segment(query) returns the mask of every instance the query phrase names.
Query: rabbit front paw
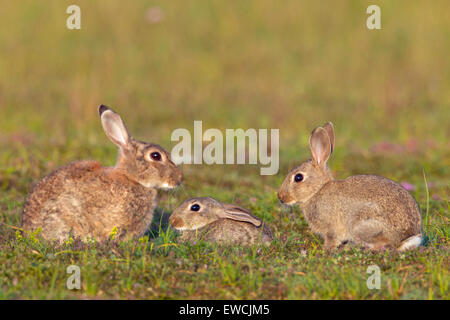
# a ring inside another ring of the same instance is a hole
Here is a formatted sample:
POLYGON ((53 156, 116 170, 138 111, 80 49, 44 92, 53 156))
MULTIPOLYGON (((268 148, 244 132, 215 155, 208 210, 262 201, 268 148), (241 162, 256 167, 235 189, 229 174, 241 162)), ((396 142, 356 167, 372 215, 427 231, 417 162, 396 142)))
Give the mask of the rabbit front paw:
POLYGON ((324 245, 324 250, 328 252, 332 252, 333 251, 339 247, 340 243, 334 235, 335 234, 327 234, 325 238, 324 245))

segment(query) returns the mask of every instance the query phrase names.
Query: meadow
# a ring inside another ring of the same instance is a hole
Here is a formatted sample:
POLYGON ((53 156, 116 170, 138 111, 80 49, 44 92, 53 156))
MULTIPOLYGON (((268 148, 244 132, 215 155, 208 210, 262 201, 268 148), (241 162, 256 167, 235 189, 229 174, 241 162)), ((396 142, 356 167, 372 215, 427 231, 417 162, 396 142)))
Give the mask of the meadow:
POLYGON ((449 299, 450 89, 450 1, 343 1, 335 2, 247 0, 217 1, 124 1, 24 1, 2 1, 0 24, 0 299, 449 299), (96 159, 106 166, 115 165, 117 149, 105 136, 98 118, 97 105, 104 103, 120 113, 135 138, 160 144, 169 151, 175 143, 170 140, 171 132, 179 127, 192 130, 194 120, 202 120, 205 128, 280 128, 280 169, 276 175, 260 176, 258 165, 183 165, 184 183, 178 190, 159 192, 160 203, 148 236, 132 241, 118 241, 113 237, 106 243, 82 243, 76 240, 57 245, 43 241, 38 234, 23 236, 20 232, 20 215, 26 195, 37 181, 60 166, 76 160, 96 159), (372 252, 352 247, 329 254, 322 250, 323 241, 310 231, 300 209, 281 205, 276 194, 287 172, 309 157, 308 141, 311 130, 327 121, 334 122, 337 146, 328 164, 339 180, 353 174, 378 174, 402 183, 418 201, 422 213, 425 244, 416 250, 404 252, 372 252), (169 215, 185 198, 205 195, 246 207, 271 225, 275 238, 273 245, 248 248, 212 245, 207 243, 180 244, 167 222, 169 215), (66 7, 75 2, 82 10, 82 30, 66 29, 66 7), (366 29, 367 5, 380 2, 382 30, 366 29), (81 290, 69 290, 66 286, 68 265, 81 267, 81 290), (367 289, 367 267, 374 264, 381 268, 381 289, 367 289))

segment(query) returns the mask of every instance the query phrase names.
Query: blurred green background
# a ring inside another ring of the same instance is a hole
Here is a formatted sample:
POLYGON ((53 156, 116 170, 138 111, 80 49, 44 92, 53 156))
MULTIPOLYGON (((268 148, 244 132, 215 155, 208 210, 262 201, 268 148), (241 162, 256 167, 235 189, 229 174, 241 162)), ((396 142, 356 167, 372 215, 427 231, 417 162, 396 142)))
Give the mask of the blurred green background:
MULTIPOLYGON (((434 1, 432 6, 425 1, 380 1, 382 30, 368 30, 366 25, 368 1, 346 1, 322 3, 307 1, 286 1, 282 4, 272 1, 135 1, 132 5, 117 1, 75 1, 81 8, 82 30, 68 30, 66 8, 72 1, 37 1, 3 2, 0 18, 0 142, 2 151, 1 164, 9 167, 9 172, 20 170, 20 176, 3 177, 3 186, 23 177, 30 183, 65 162, 86 158, 100 158, 107 166, 115 162, 115 147, 105 138, 97 114, 97 106, 102 103, 114 108, 121 114, 135 137, 161 144, 170 151, 174 144, 169 139, 175 128, 186 128, 193 132, 193 120, 203 120, 203 128, 280 128, 280 173, 274 188, 288 169, 309 156, 307 143, 311 129, 327 121, 333 121, 336 129, 337 149, 330 164, 340 178, 347 172, 382 174, 394 179, 422 179, 422 168, 432 175, 430 179, 448 183, 450 160, 450 51, 450 2, 434 1)), ((187 174, 193 170, 196 176, 209 175, 221 180, 219 172, 230 168, 184 166, 187 174)), ((250 172, 249 179, 258 180, 259 169, 237 166, 232 172, 250 172)), ((19 184, 22 193, 27 191, 26 184, 19 184)))
POLYGON ((0 16, 0 121, 2 150, 20 142, 34 146, 53 144, 95 147, 109 144, 101 131, 95 108, 101 103, 109 105, 121 113, 133 133, 138 137, 170 146, 170 133, 177 127, 192 129, 193 120, 203 120, 204 128, 280 128, 281 150, 297 149, 300 154, 305 152, 309 131, 326 120, 332 120, 336 127, 338 152, 349 152, 353 147, 369 151, 371 146, 380 142, 404 145, 409 143, 427 157, 448 161, 450 126, 450 25, 448 1, 434 1, 432 6, 426 1, 380 1, 382 30, 367 30, 366 25, 368 1, 347 1, 320 3, 309 1, 286 1, 281 4, 273 1, 135 1, 132 5, 117 1, 76 1, 82 12, 82 30, 66 29, 66 7, 74 1, 3 1, 0 16))
MULTIPOLYGON (((366 173, 382 175, 408 184, 423 210, 430 208, 430 238, 435 246, 443 245, 448 249, 448 202, 450 169, 450 1, 445 1, 293 1, 243 0, 221 1, 99 1, 23 0, 1 2, 0 19, 0 206, 3 223, 20 226, 20 212, 25 196, 36 181, 61 165, 80 159, 94 158, 106 165, 114 165, 117 149, 105 136, 98 119, 97 105, 106 104, 120 113, 135 138, 160 144, 169 151, 176 143, 170 141, 171 132, 178 127, 193 131, 193 120, 203 120, 203 129, 212 128, 276 128, 280 129, 280 172, 274 176, 259 176, 259 166, 204 166, 184 165, 185 182, 182 190, 175 194, 161 193, 161 206, 170 211, 188 196, 213 196, 223 201, 233 201, 250 208, 273 224, 278 236, 309 232, 305 222, 292 226, 292 219, 303 219, 298 211, 290 221, 276 199, 276 192, 289 169, 309 157, 308 141, 311 130, 327 121, 333 121, 336 132, 336 148, 329 164, 337 178, 366 173), (381 6, 381 30, 368 30, 366 9, 371 3, 381 6), (75 3, 81 7, 81 30, 68 30, 66 7, 75 3), (424 172, 429 182, 429 204, 423 177, 424 172)), ((445 297, 438 284, 431 284, 438 296, 445 297)))

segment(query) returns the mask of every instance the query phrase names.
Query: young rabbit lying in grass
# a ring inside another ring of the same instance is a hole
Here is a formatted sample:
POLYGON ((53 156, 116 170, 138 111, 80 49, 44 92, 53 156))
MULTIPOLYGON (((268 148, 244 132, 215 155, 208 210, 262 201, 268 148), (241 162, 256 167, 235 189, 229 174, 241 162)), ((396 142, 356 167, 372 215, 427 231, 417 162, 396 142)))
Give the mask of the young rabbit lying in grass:
POLYGON ((136 140, 131 137, 125 125, 118 114, 102 104, 99 108, 99 113, 104 130, 109 139, 119 147, 119 155, 115 167, 103 167, 98 161, 87 161, 75 162, 57 170, 44 178, 36 185, 28 196, 22 214, 23 229, 28 230, 42 229, 41 235, 48 240, 63 240, 68 238, 70 234, 83 239, 94 238, 101 241, 107 239, 113 230, 117 230, 116 238, 137 237, 143 235, 151 223, 157 202, 157 189, 169 189, 181 184, 182 174, 179 168, 171 161, 168 153, 160 146, 136 140))
POLYGON ((310 137, 311 160, 305 162, 291 171, 284 180, 278 194, 280 201, 289 205, 298 204, 302 210, 311 230, 325 238, 324 246, 327 250, 331 250, 347 242, 360 244, 365 247, 375 249, 394 248, 400 251, 418 247, 422 243, 421 224, 421 216, 417 202, 404 188, 397 183, 384 177, 372 175, 358 175, 349 177, 343 180, 334 180, 326 163, 334 148, 334 129, 332 123, 327 123, 322 127, 315 128, 310 137))
POLYGON ((172 214, 169 220, 172 227, 181 232, 180 240, 191 242, 202 239, 202 240, 220 243, 247 245, 253 245, 259 243, 269 243, 273 237, 270 229, 258 218, 252 215, 250 211, 244 208, 235 205, 222 203, 210 197, 194 198, 184 201, 172 214))

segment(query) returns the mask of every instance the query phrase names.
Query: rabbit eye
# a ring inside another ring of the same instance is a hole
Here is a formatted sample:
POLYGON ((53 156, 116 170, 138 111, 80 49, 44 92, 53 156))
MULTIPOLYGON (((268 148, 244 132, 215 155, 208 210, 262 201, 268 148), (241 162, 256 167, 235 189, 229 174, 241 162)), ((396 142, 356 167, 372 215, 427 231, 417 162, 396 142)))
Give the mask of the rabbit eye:
POLYGON ((155 160, 156 161, 160 161, 161 159, 161 154, 158 152, 152 152, 150 155, 151 159, 155 160))
POLYGON ((298 173, 300 174, 296 174, 294 178, 295 183, 296 182, 300 182, 304 180, 302 179, 304 178, 302 174, 298 173))
POLYGON ((199 211, 200 209, 200 205, 196 204, 195 204, 193 205, 192 205, 190 209, 192 210, 190 211, 199 211))

